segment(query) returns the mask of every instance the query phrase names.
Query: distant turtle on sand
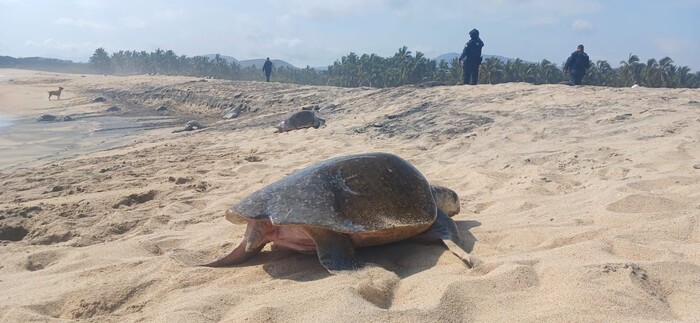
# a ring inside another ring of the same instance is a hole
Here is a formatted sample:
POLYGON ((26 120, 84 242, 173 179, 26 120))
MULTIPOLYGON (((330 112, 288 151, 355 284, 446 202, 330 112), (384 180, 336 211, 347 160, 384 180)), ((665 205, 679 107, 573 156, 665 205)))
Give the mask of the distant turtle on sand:
POLYGON ((37 118, 37 121, 40 122, 50 121, 54 121, 58 118, 56 116, 48 114, 46 114, 37 118))
POLYGON ((177 133, 185 131, 191 131, 205 128, 201 123, 195 120, 189 120, 185 125, 184 129, 182 129, 174 130, 173 133, 177 133))
POLYGON ((199 122, 195 120, 190 120, 192 121, 188 121, 185 126, 185 131, 191 131, 201 129, 205 127, 199 122))
POLYGON ((165 112, 169 109, 166 106, 163 105, 159 106, 156 110, 156 112, 165 112))
POLYGON ((283 132, 300 129, 313 127, 314 128, 318 128, 325 124, 325 120, 320 118, 316 115, 314 111, 310 110, 303 110, 294 113, 287 118, 276 126, 278 132, 283 132))
POLYGON ((224 119, 234 119, 241 115, 242 109, 242 107, 241 106, 237 106, 224 112, 223 116, 221 117, 224 119))
POLYGON ((107 112, 118 112, 122 110, 118 107, 116 106, 112 106, 106 109, 107 112))
POLYGON ((279 246, 300 252, 317 254, 321 264, 330 272, 359 269, 364 266, 354 258, 355 248, 385 244, 414 237, 421 241, 441 241, 468 266, 472 266, 468 244, 450 217, 458 213, 460 209, 459 198, 455 192, 447 188, 431 185, 416 168, 398 156, 385 153, 371 153, 333 158, 308 167, 292 174, 253 193, 226 211, 225 216, 232 223, 248 225, 245 234, 239 245, 227 255, 210 262, 201 261, 201 256, 185 252, 177 252, 171 256, 183 264, 216 267, 239 264, 256 255, 267 243, 272 242, 279 246))

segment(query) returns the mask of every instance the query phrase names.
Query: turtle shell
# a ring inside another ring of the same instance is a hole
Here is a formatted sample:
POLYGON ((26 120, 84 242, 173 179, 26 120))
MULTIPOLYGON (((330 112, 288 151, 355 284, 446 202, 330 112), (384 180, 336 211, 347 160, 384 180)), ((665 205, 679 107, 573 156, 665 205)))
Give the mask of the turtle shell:
POLYGON ((314 111, 303 110, 295 113, 288 117, 284 122, 284 128, 290 130, 295 129, 299 129, 312 127, 317 128, 321 125, 320 123, 320 119, 315 115, 314 111))
POLYGON ((405 236, 419 233, 427 229, 435 220, 437 211, 430 184, 418 170, 400 157, 385 153, 372 153, 333 158, 310 166, 292 174, 253 193, 227 211, 229 221, 236 223, 241 220, 268 220, 274 225, 305 225, 319 227, 346 233, 393 232, 398 235, 405 236))

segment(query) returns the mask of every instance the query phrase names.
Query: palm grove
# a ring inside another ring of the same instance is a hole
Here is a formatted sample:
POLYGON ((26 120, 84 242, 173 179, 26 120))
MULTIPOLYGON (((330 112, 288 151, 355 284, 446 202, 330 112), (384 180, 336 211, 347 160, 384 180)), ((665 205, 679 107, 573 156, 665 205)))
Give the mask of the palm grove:
MULTIPOLYGON (((451 61, 437 61, 427 58, 420 52, 413 53, 403 46, 392 57, 382 57, 375 54, 358 55, 352 52, 336 61, 324 71, 314 69, 308 66, 304 68, 274 67, 273 76, 275 81, 309 85, 324 85, 348 87, 390 87, 431 82, 450 84, 461 84, 461 68, 456 58, 451 61)), ((198 56, 190 57, 176 54, 172 50, 140 51, 121 51, 109 54, 102 48, 98 48, 88 61, 94 70, 102 74, 127 75, 153 73, 168 75, 182 75, 234 80, 262 80, 262 70, 255 66, 243 67, 235 62, 228 62, 218 54, 213 58, 198 56)), ((602 60, 592 62, 584 80, 585 84, 618 87, 632 86, 634 78, 639 80, 640 85, 649 87, 700 88, 700 72, 693 73, 688 66, 675 66, 671 58, 652 59, 642 62, 638 56, 630 54, 628 58, 619 62, 618 67, 613 67, 609 62, 602 60)), ((484 60, 480 67, 479 84, 494 84, 510 82, 526 82, 536 84, 555 84, 567 78, 556 64, 545 59, 538 63, 526 62, 520 59, 505 61, 492 57, 484 60)))

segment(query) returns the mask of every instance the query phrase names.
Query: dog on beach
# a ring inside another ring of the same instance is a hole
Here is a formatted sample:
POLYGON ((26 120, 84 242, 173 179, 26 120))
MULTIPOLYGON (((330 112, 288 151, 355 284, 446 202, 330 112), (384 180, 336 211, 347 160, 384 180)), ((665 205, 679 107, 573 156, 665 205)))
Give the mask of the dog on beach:
POLYGON ((54 96, 56 96, 60 101, 60 96, 63 89, 65 89, 62 87, 58 87, 60 88, 56 91, 48 91, 49 94, 48 99, 51 100, 51 97, 54 96))

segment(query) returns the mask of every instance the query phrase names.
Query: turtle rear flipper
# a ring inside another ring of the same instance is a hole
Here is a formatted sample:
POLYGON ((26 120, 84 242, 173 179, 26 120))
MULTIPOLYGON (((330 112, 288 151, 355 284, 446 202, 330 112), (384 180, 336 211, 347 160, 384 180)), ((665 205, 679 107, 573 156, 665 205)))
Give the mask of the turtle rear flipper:
POLYGON ((455 222, 444 212, 440 209, 438 209, 436 219, 428 231, 419 236, 414 240, 425 241, 432 241, 441 240, 447 246, 449 250, 463 261, 467 267, 472 268, 473 264, 470 254, 466 250, 468 251, 467 242, 459 232, 455 222))
POLYGON ((325 229, 308 227, 306 231, 316 244, 317 254, 320 262, 330 273, 335 274, 341 271, 361 269, 365 264, 356 261, 354 257, 354 248, 349 237, 345 234, 325 229))
POLYGON ((254 256, 264 247, 264 244, 246 251, 247 241, 244 239, 236 248, 229 253, 211 262, 212 257, 211 253, 200 251, 194 251, 177 249, 169 256, 179 263, 186 266, 192 266, 219 267, 235 265, 242 263, 254 256))
POLYGON ((249 221, 244 237, 237 247, 224 256, 220 257, 213 261, 206 259, 211 259, 207 253, 201 252, 177 250, 170 257, 183 265, 190 266, 221 267, 235 265, 244 262, 259 253, 268 242, 262 227, 255 221, 249 221))

